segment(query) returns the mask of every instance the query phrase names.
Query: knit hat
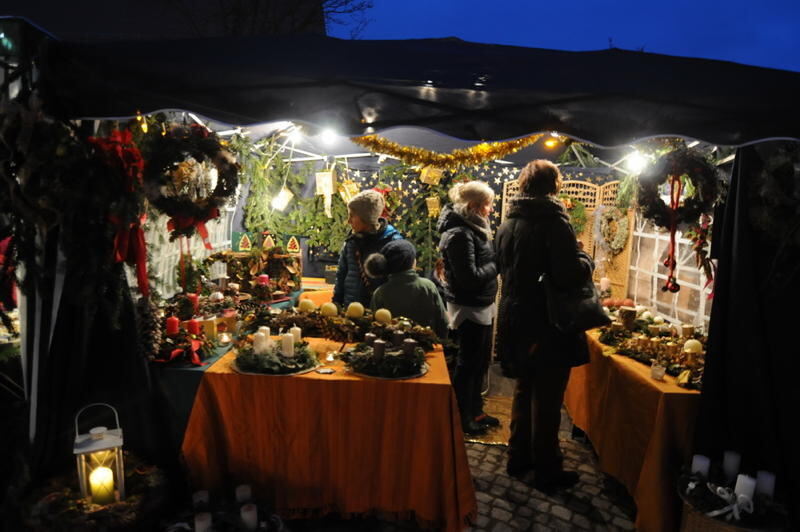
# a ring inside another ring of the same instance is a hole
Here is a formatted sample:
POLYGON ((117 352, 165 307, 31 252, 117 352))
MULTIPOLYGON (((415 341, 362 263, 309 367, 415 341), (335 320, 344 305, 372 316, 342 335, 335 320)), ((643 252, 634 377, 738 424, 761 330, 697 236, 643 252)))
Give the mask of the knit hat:
POLYGON ((394 240, 384 245, 380 252, 371 254, 364 263, 364 269, 369 277, 376 278, 384 277, 387 275, 394 274, 406 271, 412 268, 417 255, 416 250, 413 244, 407 240, 403 239, 394 240))
POLYGON ((381 193, 374 190, 365 190, 354 196, 348 203, 348 208, 366 224, 378 229, 379 225, 379 219, 384 210, 385 204, 383 196, 381 193))

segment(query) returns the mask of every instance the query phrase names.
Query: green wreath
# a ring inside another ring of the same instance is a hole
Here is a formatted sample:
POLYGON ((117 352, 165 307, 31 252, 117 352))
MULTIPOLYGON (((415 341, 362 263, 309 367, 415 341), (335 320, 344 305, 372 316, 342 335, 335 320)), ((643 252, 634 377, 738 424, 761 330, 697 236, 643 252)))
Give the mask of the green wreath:
POLYGON ((686 148, 681 148, 664 155, 651 167, 639 176, 637 203, 643 216, 661 227, 670 228, 674 218, 678 226, 697 223, 701 214, 710 213, 719 193, 718 169, 700 153, 686 148), (670 177, 685 178, 688 195, 674 212, 661 198, 659 188, 670 177))
POLYGON ((598 214, 600 218, 600 239, 598 239, 600 245, 606 252, 612 256, 616 256, 623 251, 627 243, 629 230, 627 214, 619 208, 613 207, 601 210, 598 214))
POLYGON ((171 217, 168 226, 171 232, 170 239, 174 240, 180 236, 192 236, 196 229, 206 241, 205 222, 219 216, 219 210, 235 192, 238 185, 239 167, 231 153, 222 146, 217 136, 202 126, 196 124, 188 127, 177 127, 163 133, 156 127, 148 136, 148 154, 143 175, 145 195, 158 210, 171 217), (195 188, 193 179, 198 167, 209 164, 214 166, 218 175, 215 188, 205 190, 199 185, 195 188))

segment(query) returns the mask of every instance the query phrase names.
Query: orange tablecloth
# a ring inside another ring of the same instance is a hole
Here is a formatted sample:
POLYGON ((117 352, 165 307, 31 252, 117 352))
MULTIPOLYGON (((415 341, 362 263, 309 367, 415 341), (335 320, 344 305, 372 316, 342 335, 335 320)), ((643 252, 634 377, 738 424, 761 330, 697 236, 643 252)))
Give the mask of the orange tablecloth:
POLYGON ((318 306, 324 303, 332 301, 333 294, 333 290, 317 290, 313 291, 303 292, 299 297, 300 300, 307 299, 311 300, 318 306))
POLYGON ((576 426, 585 431, 597 452, 601 469, 623 483, 635 500, 638 509, 636 527, 641 532, 678 530, 681 507, 675 484, 680 467, 691 457, 693 431, 699 405, 700 392, 681 388, 675 384, 675 379, 667 376, 665 382, 654 381, 650 376, 650 368, 627 357, 612 354, 614 349, 598 343, 595 335, 589 334, 591 363, 572 370, 565 397, 565 405, 576 426))
MULTIPOLYGON (((182 448, 193 485, 199 489, 224 489, 231 493, 235 484, 250 483, 256 498, 267 502, 274 511, 288 517, 312 517, 334 512, 343 515, 372 513, 395 518, 414 518, 424 525, 442 526, 448 530, 461 530, 477 508, 465 450, 459 414, 441 349, 427 355, 429 370, 425 376, 400 382, 365 378, 346 373, 340 361, 325 364, 337 370, 332 376, 315 373, 289 377, 237 374, 230 366, 235 354, 229 353, 206 371, 198 389, 182 448)), ((308 339, 323 360, 327 352, 338 349, 341 344, 319 339, 308 339)))

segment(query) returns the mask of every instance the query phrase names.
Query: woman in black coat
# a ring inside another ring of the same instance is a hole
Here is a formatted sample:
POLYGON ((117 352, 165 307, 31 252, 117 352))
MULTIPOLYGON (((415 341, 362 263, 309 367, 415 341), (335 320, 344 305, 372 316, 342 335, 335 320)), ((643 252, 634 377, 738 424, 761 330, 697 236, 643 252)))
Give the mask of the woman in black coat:
POLYGON ((494 301, 497 289, 497 269, 495 264, 491 230, 488 219, 494 200, 494 193, 488 185, 479 181, 456 184, 449 192, 452 203, 443 209, 437 228, 442 233, 439 246, 444 264, 444 290, 451 330, 459 345, 453 381, 454 388, 458 402, 463 430, 469 434, 485 432, 487 426, 500 424, 497 419, 484 413, 481 392, 483 377, 488 368, 491 352, 492 323, 495 311, 494 301))
POLYGON ((497 333, 497 351, 505 376, 518 379, 513 404, 507 470, 512 476, 523 478, 533 470, 536 488, 549 491, 574 484, 578 478, 576 473, 564 471, 558 441, 561 406, 571 368, 589 361, 585 333, 564 334, 550 325, 547 316, 545 295, 538 281, 542 273, 547 273, 552 282, 561 290, 584 285, 595 265, 577 241, 563 205, 556 196, 561 184, 561 175, 555 164, 545 160, 531 161, 521 172, 519 179, 522 197, 512 203, 507 219, 498 230, 496 241, 497 262, 502 284, 497 333))

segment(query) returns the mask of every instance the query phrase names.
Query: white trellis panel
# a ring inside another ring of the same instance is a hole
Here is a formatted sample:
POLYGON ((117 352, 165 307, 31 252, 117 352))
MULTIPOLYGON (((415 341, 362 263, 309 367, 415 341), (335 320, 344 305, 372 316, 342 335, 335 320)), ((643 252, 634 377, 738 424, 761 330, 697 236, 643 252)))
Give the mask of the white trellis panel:
MULTIPOLYGON (((178 240, 170 242, 167 227, 168 216, 163 215, 149 221, 145 236, 151 260, 148 264, 148 270, 156 279, 154 288, 158 290, 164 299, 170 297, 181 289, 178 285, 175 272, 180 258, 180 244, 178 240)), ((204 258, 215 252, 230 249, 234 209, 230 207, 220 208, 220 218, 206 223, 209 234, 209 241, 213 249, 206 249, 200 237, 196 235, 188 240, 189 250, 194 260, 204 258)), ((225 273, 224 265, 213 265, 211 272, 211 278, 219 277, 225 273)), ((129 282, 133 286, 137 285, 131 268, 127 269, 129 282)))
POLYGON ((690 323, 696 326, 707 326, 710 315, 711 303, 708 297, 711 293, 711 288, 705 286, 707 280, 704 273, 697 267, 691 241, 682 237, 679 230, 676 235, 676 257, 677 265, 675 274, 681 289, 678 293, 664 293, 661 288, 667 279, 666 268, 663 264, 669 245, 669 232, 656 228, 637 214, 633 239, 633 249, 630 270, 629 293, 636 303, 648 306, 672 322, 681 323, 690 323))

